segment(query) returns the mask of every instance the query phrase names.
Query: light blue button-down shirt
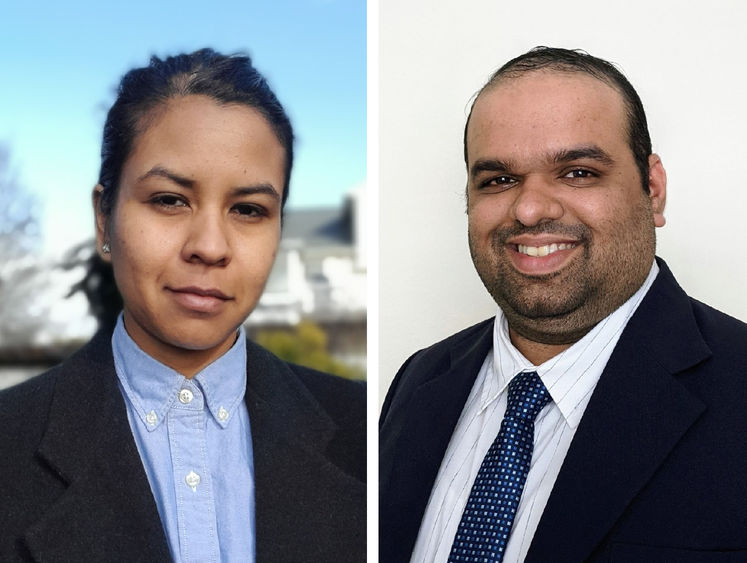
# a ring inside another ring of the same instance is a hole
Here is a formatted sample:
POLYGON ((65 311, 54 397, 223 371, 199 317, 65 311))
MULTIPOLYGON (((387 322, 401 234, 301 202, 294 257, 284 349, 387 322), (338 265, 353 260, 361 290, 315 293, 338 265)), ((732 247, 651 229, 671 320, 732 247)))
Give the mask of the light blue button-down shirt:
POLYGON ((244 396, 246 385, 246 344, 243 328, 231 349, 190 380, 143 352, 127 333, 120 314, 112 339, 115 366, 121 390, 125 399, 129 421, 158 509, 174 561, 182 562, 255 561, 254 480, 253 456, 249 418, 244 396))

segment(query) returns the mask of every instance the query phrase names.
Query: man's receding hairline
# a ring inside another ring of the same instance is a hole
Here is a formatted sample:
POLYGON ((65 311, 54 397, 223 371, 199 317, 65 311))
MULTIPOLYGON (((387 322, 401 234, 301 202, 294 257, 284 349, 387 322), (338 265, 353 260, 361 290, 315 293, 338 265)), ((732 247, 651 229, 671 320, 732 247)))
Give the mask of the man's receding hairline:
MULTIPOLYGON (((474 109, 482 95, 495 90, 505 83, 518 80, 524 77, 540 73, 549 74, 559 74, 587 76, 605 84, 617 93, 621 102, 625 118, 624 131, 628 138, 628 146, 631 135, 631 123, 630 114, 632 110, 624 92, 619 85, 606 75, 589 71, 585 69, 562 63, 553 62, 538 68, 524 69, 508 69, 496 76, 495 75, 474 95, 465 126, 464 140, 467 141, 468 134, 474 109)), ((465 144, 465 149, 468 149, 468 144, 465 144)))
POLYGON ((624 107, 628 105, 624 93, 618 84, 606 75, 599 73, 595 73, 582 69, 561 63, 556 66, 552 65, 547 65, 539 68, 525 69, 507 70, 499 75, 492 78, 474 95, 470 115, 475 105, 481 96, 485 93, 496 89, 505 83, 518 80, 524 77, 539 74, 558 74, 587 76, 605 84, 619 94, 624 107))

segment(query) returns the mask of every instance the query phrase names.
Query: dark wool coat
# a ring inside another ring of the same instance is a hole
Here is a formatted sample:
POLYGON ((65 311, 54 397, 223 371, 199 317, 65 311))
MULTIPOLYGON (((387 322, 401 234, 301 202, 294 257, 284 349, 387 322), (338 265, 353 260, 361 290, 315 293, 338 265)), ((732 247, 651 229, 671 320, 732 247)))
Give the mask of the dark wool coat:
MULTIPOLYGON (((117 386, 109 334, 100 333, 70 359, 46 373, 0 393, 0 561, 89 562, 163 562, 171 559, 155 502, 129 426, 124 400, 117 386)), ((252 430, 256 492, 256 542, 257 562, 364 561, 366 528, 365 447, 365 385, 285 363, 257 345, 247 341, 247 403, 252 430)))

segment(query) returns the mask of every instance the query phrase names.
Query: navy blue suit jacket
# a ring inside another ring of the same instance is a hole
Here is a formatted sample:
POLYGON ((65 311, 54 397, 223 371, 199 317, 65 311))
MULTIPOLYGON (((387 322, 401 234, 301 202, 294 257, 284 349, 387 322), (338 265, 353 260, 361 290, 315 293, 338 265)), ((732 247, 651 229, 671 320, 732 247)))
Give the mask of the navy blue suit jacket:
MULTIPOLYGON (((0 393, 0 561, 99 562, 165 562, 171 558, 154 499, 128 423, 124 400, 117 386, 109 335, 102 332, 67 361, 47 373, 0 393)), ((365 561, 365 386, 284 362, 251 342, 247 342, 247 382, 246 401, 251 421, 255 472, 257 562, 365 561)))
MULTIPOLYGON (((631 562, 717 562, 747 561, 747 325, 686 296, 665 264, 659 259, 661 271, 620 338, 592 396, 565 459, 525 559, 526 563, 631 562)), ((492 321, 488 319, 412 356, 400 369, 388 393, 380 418, 380 553, 383 563, 408 562, 428 499, 446 447, 480 367, 492 345, 492 321)))

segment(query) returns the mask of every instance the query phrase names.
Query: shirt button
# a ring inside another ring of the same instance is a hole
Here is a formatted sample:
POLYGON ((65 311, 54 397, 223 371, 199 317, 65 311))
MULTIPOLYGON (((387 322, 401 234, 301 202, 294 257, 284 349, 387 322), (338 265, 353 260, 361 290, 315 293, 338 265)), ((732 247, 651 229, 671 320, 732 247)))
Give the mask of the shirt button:
POLYGON ((149 425, 154 426, 157 422, 158 418, 156 414, 152 409, 146 416, 146 421, 149 425))
POLYGON ((181 389, 178 396, 179 397, 179 401, 184 404, 189 404, 193 399, 193 393, 188 389, 181 389))
POLYGON ((227 420, 229 415, 228 411, 223 407, 220 407, 219 411, 218 412, 218 416, 219 420, 223 422, 227 420))
POLYGON ((201 480, 200 476, 193 471, 190 471, 187 475, 185 479, 187 485, 193 489, 193 492, 199 484, 201 480))

